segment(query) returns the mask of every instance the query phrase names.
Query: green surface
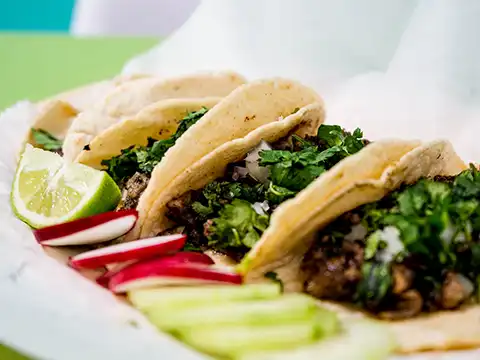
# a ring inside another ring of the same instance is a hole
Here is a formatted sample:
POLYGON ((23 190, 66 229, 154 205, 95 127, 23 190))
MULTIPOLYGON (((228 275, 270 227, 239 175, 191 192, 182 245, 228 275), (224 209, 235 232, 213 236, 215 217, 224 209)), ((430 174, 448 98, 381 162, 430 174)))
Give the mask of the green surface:
POLYGON ((24 356, 9 348, 4 345, 0 344, 0 359, 3 360, 34 360, 24 356))
POLYGON ((157 43, 159 39, 147 38, 76 38, 65 35, 25 35, 0 33, 0 110, 22 99, 38 100, 68 89, 113 76, 120 72, 125 62, 131 57, 148 49, 157 43))

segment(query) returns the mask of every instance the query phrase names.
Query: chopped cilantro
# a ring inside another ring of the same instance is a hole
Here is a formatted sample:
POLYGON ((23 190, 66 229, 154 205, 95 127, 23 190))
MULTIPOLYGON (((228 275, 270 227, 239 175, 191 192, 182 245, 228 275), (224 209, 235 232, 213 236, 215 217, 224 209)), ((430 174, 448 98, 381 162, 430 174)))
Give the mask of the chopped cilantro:
POLYGON ((282 292, 283 292, 284 286, 283 282, 282 281, 279 277, 277 273, 273 271, 270 271, 266 273, 265 272, 264 277, 273 281, 274 282, 278 283, 282 292))
POLYGON ((229 247, 227 248, 244 247, 251 248, 259 240, 261 235, 268 225, 268 216, 264 216, 257 214, 250 203, 244 200, 234 199, 230 204, 226 204, 219 212, 219 217, 213 219, 213 226, 211 230, 211 234, 208 238, 210 246, 229 247))
POLYGON ((31 128, 32 135, 34 140, 37 145, 45 150, 49 151, 53 151, 55 152, 61 150, 63 145, 63 142, 52 135, 48 132, 42 129, 35 129, 31 128))
POLYGON ((298 192, 306 187, 323 173, 344 158, 360 150, 364 147, 364 143, 362 139, 363 133, 357 128, 353 134, 346 133, 341 127, 334 125, 320 125, 317 136, 319 143, 325 145, 321 148, 297 136, 292 139, 300 146, 301 151, 275 150, 265 150, 260 152, 260 165, 265 166, 269 168, 269 178, 274 185, 294 192, 298 192))
POLYGON ((122 150, 121 154, 110 159, 102 161, 102 165, 107 166, 107 171, 118 184, 132 176, 137 172, 148 174, 152 172, 156 165, 161 161, 165 154, 187 130, 206 114, 209 109, 203 108, 198 111, 190 113, 180 121, 179 125, 176 131, 170 138, 161 140, 149 139, 147 146, 133 146, 122 150))
POLYGON ((263 187, 261 184, 255 185, 249 185, 244 183, 221 181, 223 182, 214 181, 206 186, 202 191, 202 198, 192 204, 192 207, 195 212, 201 216, 207 216, 213 214, 217 214, 220 209, 227 203, 231 202, 235 199, 242 199, 252 203, 259 201, 263 201, 263 187))
MULTIPOLYGON (((385 296, 385 290, 389 285, 390 264, 382 262, 376 254, 384 250, 386 246, 379 246, 378 232, 388 226, 393 226, 400 231, 400 239, 405 247, 405 252, 395 261, 400 262, 413 258, 417 275, 416 286, 423 291, 441 286, 444 274, 448 271, 462 274, 478 287, 478 275, 480 271, 480 200, 480 171, 473 166, 455 177, 454 181, 422 179, 412 186, 405 186, 378 202, 361 207, 358 211, 362 214, 363 222, 368 231, 364 256, 366 262, 363 269, 363 278, 357 289, 357 298, 365 304, 372 303, 377 305, 381 298, 385 296), (374 267, 383 265, 378 269, 374 267)), ((428 298, 427 292, 422 295, 428 298)))
POLYGON ((393 284, 393 279, 390 270, 389 265, 381 263, 367 261, 363 265, 361 270, 362 272, 362 277, 360 282, 357 287, 356 300, 357 302, 365 304, 369 308, 376 308, 387 295, 393 284))

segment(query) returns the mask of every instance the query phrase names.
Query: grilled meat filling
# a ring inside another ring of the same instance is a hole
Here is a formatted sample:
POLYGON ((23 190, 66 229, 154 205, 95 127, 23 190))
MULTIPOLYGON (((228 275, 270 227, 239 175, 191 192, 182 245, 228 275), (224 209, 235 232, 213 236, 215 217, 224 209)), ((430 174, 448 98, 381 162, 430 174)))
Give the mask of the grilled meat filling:
POLYGON ((362 139, 363 133, 358 129, 351 134, 335 125, 321 125, 318 131, 318 135, 301 138, 296 135, 289 135, 271 144, 261 143, 241 161, 228 165, 224 176, 212 182, 202 189, 190 192, 167 203, 167 217, 178 225, 185 227, 184 231, 188 236, 188 246, 205 251, 209 249, 224 253, 240 261, 244 256, 260 238, 264 230, 268 227, 269 217, 282 202, 293 197, 323 173, 344 158, 362 149, 368 141, 362 139))
POLYGON ((478 301, 480 281, 480 173, 474 166, 454 177, 448 176, 437 177, 433 180, 420 180, 417 184, 403 187, 376 203, 365 205, 343 215, 317 234, 315 242, 305 256, 301 268, 305 279, 304 291, 318 298, 351 303, 382 319, 391 320, 405 319, 417 316, 421 313, 455 309, 465 304, 478 301))
POLYGON ((145 174, 137 172, 121 186, 122 192, 122 197, 120 202, 116 210, 120 210, 135 209, 137 206, 141 195, 147 187, 150 177, 145 174))

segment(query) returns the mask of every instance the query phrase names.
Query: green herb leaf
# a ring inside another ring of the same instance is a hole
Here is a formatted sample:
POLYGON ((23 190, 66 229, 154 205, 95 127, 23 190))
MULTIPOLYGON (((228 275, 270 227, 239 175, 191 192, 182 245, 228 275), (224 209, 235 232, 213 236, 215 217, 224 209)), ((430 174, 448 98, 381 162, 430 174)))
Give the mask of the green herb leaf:
POLYGON ((340 127, 336 125, 321 125, 318 131, 318 139, 320 143, 324 144, 323 150, 306 140, 297 137, 293 137, 293 142, 300 146, 301 150, 296 152, 283 150, 264 150, 259 153, 260 157, 259 165, 269 167, 269 179, 276 186, 284 188, 294 192, 298 192, 306 187, 323 173, 344 158, 358 151, 364 147, 362 138, 363 134, 359 129, 355 130, 353 135, 348 134, 340 127))
POLYGON ((286 199, 294 197, 296 194, 296 192, 290 190, 279 186, 277 186, 270 182, 269 185, 268 189, 266 193, 266 198, 270 204, 279 204, 286 200, 286 199))
POLYGON ((190 113, 180 121, 179 125, 175 133, 169 139, 156 140, 152 138, 148 139, 147 146, 130 147, 122 150, 121 154, 110 159, 102 161, 102 165, 106 166, 108 172, 117 183, 120 183, 137 172, 141 172, 146 174, 150 174, 158 163, 161 161, 168 150, 175 145, 176 141, 193 125, 204 116, 208 109, 202 108, 201 110, 190 113))
POLYGON ((34 140, 37 145, 45 150, 50 151, 57 151, 62 149, 63 142, 52 135, 48 132, 42 129, 35 129, 31 128, 32 135, 34 140))
POLYGON ((257 214, 250 203, 244 200, 234 199, 230 204, 226 204, 219 212, 219 217, 213 220, 213 225, 211 229, 211 235, 208 237, 210 246, 215 246, 219 248, 244 247, 250 248, 260 239, 261 233, 265 230, 268 225, 268 217, 257 214))
POLYGON ((281 279, 279 278, 277 273, 273 271, 272 271, 265 273, 264 277, 271 280, 272 281, 278 283, 282 292, 283 292, 284 286, 284 285, 281 279))
POLYGON ((393 284, 393 281, 390 269, 390 265, 388 264, 369 262, 365 262, 362 267, 362 279, 357 288, 356 300, 370 309, 376 309, 389 292, 393 284))

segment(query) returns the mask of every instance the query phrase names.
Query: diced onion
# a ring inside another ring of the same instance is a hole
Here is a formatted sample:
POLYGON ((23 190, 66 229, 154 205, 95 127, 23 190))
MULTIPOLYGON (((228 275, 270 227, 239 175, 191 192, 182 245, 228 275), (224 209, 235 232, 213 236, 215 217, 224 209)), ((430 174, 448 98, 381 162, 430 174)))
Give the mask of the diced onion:
POLYGON ((400 237, 400 231, 396 227, 392 226, 388 226, 380 231, 380 238, 387 244, 386 248, 379 252, 380 259, 384 262, 389 262, 399 253, 404 250, 404 245, 400 237))
POLYGON ((461 274, 456 273, 455 275, 458 281, 462 286, 462 287, 464 290, 464 292, 467 296, 468 297, 472 294, 474 290, 474 286, 472 282, 467 278, 461 274))
POLYGON ((235 181, 241 178, 243 178, 247 176, 248 174, 248 169, 244 167, 236 166, 235 166, 233 170, 233 172, 232 179, 235 181))
POLYGON ((364 240, 367 234, 367 230, 362 224, 359 224, 352 226, 350 233, 349 233, 343 238, 348 241, 364 240))
POLYGON ((266 213, 269 209, 270 208, 268 202, 266 201, 262 202, 255 202, 252 206, 256 213, 262 216, 266 215, 266 213))
POLYGON ((272 150, 269 144, 262 140, 258 146, 254 148, 251 152, 248 153, 245 159, 246 163, 246 167, 250 176, 251 176, 256 180, 262 183, 267 183, 268 179, 268 169, 265 167, 261 167, 259 164, 260 154, 259 156, 260 151, 265 150, 272 150))

